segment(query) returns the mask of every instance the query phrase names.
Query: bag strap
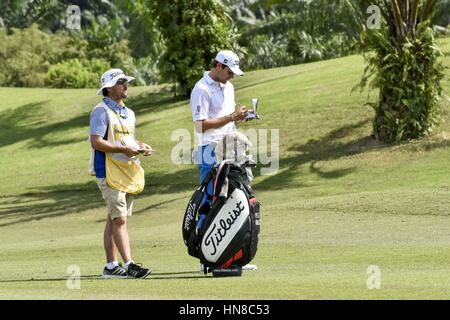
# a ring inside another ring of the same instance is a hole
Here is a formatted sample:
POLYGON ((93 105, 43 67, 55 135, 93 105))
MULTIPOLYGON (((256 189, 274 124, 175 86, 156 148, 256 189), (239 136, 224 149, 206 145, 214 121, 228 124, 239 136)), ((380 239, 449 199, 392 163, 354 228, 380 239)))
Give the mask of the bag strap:
POLYGON ((118 112, 113 109, 112 108, 105 100, 103 101, 106 106, 112 113, 116 115, 118 119, 121 126, 122 131, 128 133, 126 134, 130 134, 127 127, 125 126, 124 125, 121 119, 121 117, 118 112))

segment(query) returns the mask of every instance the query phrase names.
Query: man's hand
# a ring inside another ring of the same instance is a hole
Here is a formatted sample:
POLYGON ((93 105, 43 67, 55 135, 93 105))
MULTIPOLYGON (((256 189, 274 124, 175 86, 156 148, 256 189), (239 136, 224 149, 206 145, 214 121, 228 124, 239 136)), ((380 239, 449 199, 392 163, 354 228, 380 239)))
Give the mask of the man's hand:
POLYGON ((240 108, 231 114, 231 120, 234 121, 240 121, 245 119, 248 113, 248 111, 246 107, 245 106, 241 106, 240 108))
POLYGON ((211 119, 199 120, 195 122, 195 130, 198 132, 205 132, 210 129, 213 129, 221 127, 231 122, 241 121, 246 118, 248 112, 246 106, 240 106, 239 109, 232 113, 218 118, 211 119))
POLYGON ((124 150, 123 148, 123 153, 127 155, 129 158, 130 156, 130 158, 139 154, 139 151, 132 147, 128 146, 123 146, 124 150))
POLYGON ((146 156, 148 156, 152 154, 153 150, 151 146, 145 143, 141 142, 138 143, 140 147, 143 151, 143 155, 146 156))
POLYGON ((91 135, 90 138, 91 144, 93 148, 99 151, 107 153, 123 153, 127 155, 128 157, 132 157, 138 155, 139 151, 135 148, 123 145, 118 145, 112 144, 106 140, 104 140, 101 136, 95 135, 91 135))

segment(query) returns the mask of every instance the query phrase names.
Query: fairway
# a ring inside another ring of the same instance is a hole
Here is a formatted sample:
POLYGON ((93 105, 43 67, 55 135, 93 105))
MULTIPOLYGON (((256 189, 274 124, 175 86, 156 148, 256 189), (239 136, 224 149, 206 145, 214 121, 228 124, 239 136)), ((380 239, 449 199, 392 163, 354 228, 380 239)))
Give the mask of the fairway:
MULTIPOLYGON (((198 170, 194 164, 172 164, 170 151, 179 141, 171 139, 175 129, 193 130, 189 100, 174 98, 170 86, 131 87, 127 105, 137 113, 137 138, 147 142, 157 151, 152 157, 141 159, 146 175, 146 189, 136 199, 133 215, 128 222, 134 259, 153 269, 153 273, 145 280, 104 280, 100 277, 104 264, 103 233, 106 209, 94 179, 88 176, 89 146, 87 141, 90 111, 99 100, 95 89, 50 89, 0 88, 1 103, 0 108, 0 299, 449 299, 450 292, 450 120, 448 99, 442 115, 444 122, 426 139, 391 146, 376 142, 370 136, 373 111, 366 103, 368 92, 350 91, 360 80, 364 67, 362 56, 349 56, 344 58, 281 68, 249 72, 244 77, 233 80, 236 90, 236 102, 250 106, 252 97, 258 97, 261 120, 244 123, 241 129, 279 129, 279 170, 271 175, 260 175, 260 166, 254 170, 253 186, 261 206, 261 232, 257 255, 253 261, 259 268, 255 271, 244 271, 242 277, 221 279, 203 275, 197 260, 189 256, 182 240, 181 225, 186 205, 198 182, 198 170), (379 288, 370 287, 370 266, 377 266, 381 276, 379 288), (80 270, 80 284, 70 279, 72 270, 80 270)), ((445 54, 443 63, 450 68, 450 39, 438 41, 445 54)), ((450 73, 447 69, 443 84, 445 94, 450 95, 450 73)), ((372 91, 369 95, 373 101, 378 94, 372 91)))

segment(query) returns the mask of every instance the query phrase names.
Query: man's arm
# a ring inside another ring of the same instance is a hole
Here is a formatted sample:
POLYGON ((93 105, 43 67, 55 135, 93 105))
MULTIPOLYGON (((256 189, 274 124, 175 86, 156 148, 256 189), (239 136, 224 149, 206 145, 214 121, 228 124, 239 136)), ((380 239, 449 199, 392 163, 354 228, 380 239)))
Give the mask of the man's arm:
POLYGON ((202 133, 210 129, 217 128, 225 125, 230 122, 239 121, 244 120, 247 115, 248 112, 245 106, 243 106, 239 108, 239 109, 232 113, 228 115, 222 117, 211 119, 199 120, 195 122, 195 128, 197 132, 202 132, 202 133))
POLYGON ((127 155, 128 157, 132 157, 138 155, 139 153, 137 150, 131 147, 127 146, 120 146, 112 144, 98 135, 90 135, 91 144, 93 148, 99 151, 107 153, 123 153, 127 155))

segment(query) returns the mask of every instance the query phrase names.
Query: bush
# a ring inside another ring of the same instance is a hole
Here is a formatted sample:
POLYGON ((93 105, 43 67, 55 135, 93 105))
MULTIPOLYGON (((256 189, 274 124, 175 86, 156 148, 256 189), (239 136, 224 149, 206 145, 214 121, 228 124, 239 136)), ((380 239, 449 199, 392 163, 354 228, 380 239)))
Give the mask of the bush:
POLYGON ((85 88, 90 87, 94 88, 99 86, 99 77, 106 70, 110 68, 109 63, 103 60, 98 59, 86 60, 82 62, 77 59, 71 59, 51 66, 47 74, 47 84, 52 87, 61 88, 85 88))
POLYGON ((45 75, 50 64, 49 60, 54 56, 54 48, 67 39, 58 38, 52 43, 50 36, 38 30, 36 26, 32 26, 31 28, 24 30, 13 29, 12 35, 8 35, 4 29, 0 34, 0 41, 2 45, 0 48, 0 85, 5 86, 42 86, 45 81, 45 75))
POLYGON ((12 33, 8 35, 5 29, 0 29, 0 70, 0 86, 33 87, 39 87, 48 86, 61 88, 66 87, 74 88, 95 87, 99 85, 99 76, 113 65, 119 66, 129 58, 129 51, 126 40, 106 45, 102 47, 98 44, 94 46, 84 39, 76 36, 70 36, 62 34, 48 34, 39 30, 38 26, 34 25, 26 29, 12 29, 12 33))

